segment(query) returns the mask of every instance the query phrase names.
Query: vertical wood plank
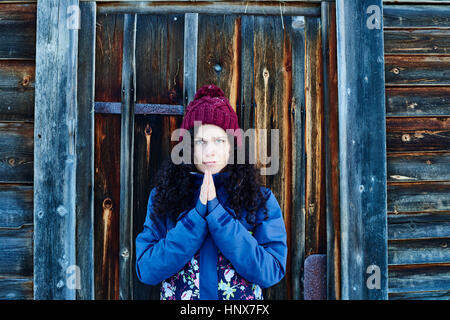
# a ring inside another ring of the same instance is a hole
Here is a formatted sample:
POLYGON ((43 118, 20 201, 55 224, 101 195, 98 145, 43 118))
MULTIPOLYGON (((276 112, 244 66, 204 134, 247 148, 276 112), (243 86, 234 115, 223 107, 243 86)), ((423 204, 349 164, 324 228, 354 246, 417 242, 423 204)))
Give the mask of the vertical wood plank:
POLYGON ((305 149, 307 162, 306 167, 306 197, 305 202, 306 208, 305 227, 306 231, 305 248, 305 258, 311 254, 326 253, 325 234, 325 212, 324 207, 325 199, 324 186, 324 152, 323 103, 323 97, 322 78, 323 74, 322 55, 322 45, 320 29, 321 27, 320 18, 312 17, 305 17, 305 24, 306 51, 305 64, 305 103, 306 107, 305 140, 305 149))
POLYGON ((234 110, 238 113, 237 105, 239 101, 240 89, 240 38, 239 34, 241 23, 241 19, 235 15, 225 15, 221 16, 211 15, 200 15, 198 24, 199 28, 198 41, 198 53, 197 61, 199 61, 197 69, 197 86, 200 87, 207 84, 213 83, 220 87, 224 92, 234 110))
MULTIPOLYGON (((162 104, 183 104, 183 50, 184 14, 170 15, 147 15, 138 15, 136 42, 136 84, 137 103, 162 104)), ((147 205, 152 179, 155 175, 162 161, 170 155, 171 146, 177 141, 170 141, 171 134, 181 123, 182 117, 178 115, 151 115, 135 114, 134 155, 134 187, 133 240, 142 231, 147 212, 147 205)), ((133 300, 159 300, 160 285, 150 286, 139 281, 133 268, 134 279, 133 284, 133 300)), ((133 255, 133 267, 135 264, 135 255, 133 255)))
POLYGON ((365 0, 355 1, 336 0, 338 86, 340 185, 341 253, 341 291, 342 299, 387 299, 387 235, 386 180, 386 147, 384 57, 382 6, 382 1, 365 0), (371 275, 375 277, 379 276, 380 286, 368 288, 367 281, 371 275), (368 269, 372 264, 380 268, 372 270, 368 269))
POLYGON ((133 243, 133 232, 132 228, 133 222, 133 177, 134 131, 134 109, 136 98, 135 90, 136 86, 136 72, 135 59, 136 37, 136 30, 137 14, 125 14, 124 19, 123 55, 122 72, 122 103, 121 126, 120 188, 120 207, 119 250, 119 297, 123 300, 128 300, 132 299, 132 285, 133 277, 131 256, 134 252, 133 243))
POLYGON ((84 300, 95 300, 94 289, 94 205, 93 201, 94 191, 94 113, 95 69, 96 13, 96 2, 81 2, 80 7, 81 20, 80 22, 78 60, 78 90, 77 94, 78 104, 76 135, 77 156, 76 209, 76 255, 77 265, 80 269, 80 287, 77 291, 77 299, 84 300))
POLYGON ((250 128, 255 128, 254 123, 255 112, 254 89, 255 84, 254 73, 254 16, 246 15, 241 15, 241 21, 240 44, 241 50, 240 55, 241 67, 240 65, 241 73, 241 94, 240 105, 237 111, 241 127, 244 131, 250 128))
POLYGON ((67 271, 70 266, 75 265, 75 199, 76 187, 75 183, 76 171, 75 135, 77 102, 76 88, 77 76, 78 30, 68 20, 74 17, 69 13, 69 7, 78 8, 78 0, 61 1, 55 0, 41 0, 37 5, 36 70, 35 113, 34 156, 34 299, 75 299, 75 289, 68 286, 67 271))
POLYGON ((292 298, 295 300, 303 299, 303 292, 304 288, 303 279, 303 264, 305 257, 305 183, 306 159, 304 139, 305 129, 305 81, 304 77, 305 69, 305 21, 303 16, 294 16, 291 23, 287 25, 290 29, 292 44, 292 102, 291 111, 294 122, 292 128, 292 202, 291 231, 291 248, 292 298))
MULTIPOLYGON (((291 69, 291 41, 286 34, 280 17, 259 16, 254 18, 254 59, 255 81, 255 101, 257 106, 255 110, 256 148, 257 163, 258 167, 268 168, 275 164, 275 151, 271 148, 278 148, 278 171, 273 174, 262 175, 263 184, 273 191, 283 211, 287 234, 287 240, 290 244, 290 231, 291 199, 290 195, 292 183, 291 176, 291 119, 289 115, 290 101, 292 92, 291 85, 292 78, 291 69), (271 129, 278 130, 279 141, 272 146, 271 143, 272 133, 271 129), (267 142, 259 138, 266 131, 267 142), (267 156, 273 158, 271 163, 265 164, 267 156), (260 153, 266 157, 259 157, 260 153)), ((289 249, 287 261, 286 276, 276 285, 263 291, 265 299, 286 299, 291 295, 290 288, 291 281, 290 266, 291 251, 289 249)), ((284 21, 290 21, 290 17, 284 17, 284 21)))
MULTIPOLYGON (((95 299, 119 299, 119 230, 120 184, 120 138, 121 116, 117 114, 95 114, 95 168, 94 207, 95 213, 94 220, 95 230, 94 234, 95 242, 95 299)), ((121 102, 121 85, 123 42, 123 15, 98 15, 96 33, 95 90, 95 101, 102 101, 121 102)))
POLYGON ((184 43, 184 73, 183 88, 183 103, 186 107, 188 103, 194 99, 195 94, 197 87, 197 56, 198 34, 198 13, 186 13, 185 16, 184 43))
POLYGON ((325 157, 326 201, 325 205, 326 215, 327 284, 327 300, 340 300, 340 254, 339 256, 340 238, 339 209, 339 176, 338 141, 337 84, 336 45, 336 35, 335 4, 323 3, 321 8, 322 12, 321 20, 322 24, 323 62, 324 123, 324 135, 325 139, 324 143, 325 157))

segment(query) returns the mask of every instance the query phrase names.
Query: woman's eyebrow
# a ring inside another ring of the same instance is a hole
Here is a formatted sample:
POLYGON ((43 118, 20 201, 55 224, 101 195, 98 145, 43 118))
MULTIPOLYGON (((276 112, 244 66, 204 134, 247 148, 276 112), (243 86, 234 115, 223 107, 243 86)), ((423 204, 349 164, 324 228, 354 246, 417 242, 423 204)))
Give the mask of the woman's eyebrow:
MULTIPOLYGON (((205 138, 201 137, 197 137, 199 138, 195 138, 194 140, 202 140, 205 138)), ((223 136, 218 136, 216 137, 211 137, 214 138, 226 138, 223 136)))

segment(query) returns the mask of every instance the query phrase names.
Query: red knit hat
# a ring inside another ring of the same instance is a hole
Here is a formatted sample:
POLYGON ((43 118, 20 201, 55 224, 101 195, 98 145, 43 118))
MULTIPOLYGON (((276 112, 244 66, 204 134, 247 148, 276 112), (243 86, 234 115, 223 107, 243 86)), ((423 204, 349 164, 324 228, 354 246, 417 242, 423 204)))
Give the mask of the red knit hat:
MULTIPOLYGON (((240 149, 242 146, 242 138, 241 131, 239 130, 238 118, 236 113, 225 96, 223 91, 218 87, 213 84, 209 84, 202 87, 197 91, 193 100, 188 105, 180 128, 188 130, 194 127, 194 121, 200 121, 204 124, 213 124, 225 129, 234 129, 234 135, 237 141, 237 145, 240 149)), ((183 136, 181 133, 179 140, 181 143, 183 136)))

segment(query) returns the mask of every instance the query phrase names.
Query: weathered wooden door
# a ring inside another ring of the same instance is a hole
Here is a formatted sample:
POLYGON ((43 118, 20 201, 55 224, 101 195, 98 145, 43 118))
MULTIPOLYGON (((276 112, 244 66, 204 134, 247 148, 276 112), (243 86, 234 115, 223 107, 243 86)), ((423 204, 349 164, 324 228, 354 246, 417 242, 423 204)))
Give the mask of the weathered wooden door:
POLYGON ((168 157, 175 142, 170 140, 171 132, 181 124, 185 106, 192 99, 196 89, 207 83, 214 83, 221 87, 237 112, 241 128, 279 129, 279 145, 270 146, 270 130, 267 144, 261 148, 279 148, 279 170, 277 174, 264 177, 266 185, 272 189, 282 208, 288 235, 289 252, 286 276, 280 283, 264 292, 265 299, 301 299, 303 295, 303 260, 310 254, 328 252, 330 277, 329 282, 331 298, 336 298, 339 277, 337 249, 338 192, 326 185, 337 181, 337 121, 334 4, 321 3, 279 5, 237 4, 228 8, 217 4, 186 6, 136 6, 131 3, 90 5, 92 9, 82 15, 81 24, 93 13, 96 17, 95 40, 95 149, 94 223, 95 299, 159 299, 159 288, 141 284, 135 274, 134 239, 141 230, 145 218, 150 183, 162 160, 168 157))

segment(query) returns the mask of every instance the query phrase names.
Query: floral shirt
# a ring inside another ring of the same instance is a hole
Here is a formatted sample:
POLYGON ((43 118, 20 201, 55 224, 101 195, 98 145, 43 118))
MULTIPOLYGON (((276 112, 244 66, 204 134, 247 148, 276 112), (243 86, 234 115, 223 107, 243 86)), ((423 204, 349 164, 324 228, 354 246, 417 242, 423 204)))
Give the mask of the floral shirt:
MULTIPOLYGON (((234 269, 230 261, 219 252, 217 269, 218 273, 218 298, 224 300, 263 300, 262 291, 259 285, 250 283, 239 275, 234 269)), ((200 251, 198 251, 180 272, 162 282, 160 293, 160 300, 199 300, 200 296, 199 287, 200 289, 199 280, 199 259, 200 251)))

